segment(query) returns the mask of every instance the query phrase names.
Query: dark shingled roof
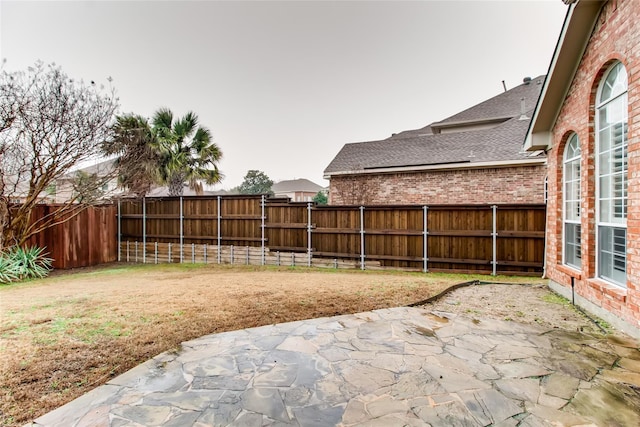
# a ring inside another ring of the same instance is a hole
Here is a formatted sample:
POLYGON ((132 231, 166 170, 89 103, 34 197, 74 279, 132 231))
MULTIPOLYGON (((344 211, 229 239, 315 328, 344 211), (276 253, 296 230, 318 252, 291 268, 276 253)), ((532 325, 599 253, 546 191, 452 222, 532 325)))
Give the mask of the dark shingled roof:
POLYGON ((340 172, 355 171, 364 171, 368 169, 418 166, 460 163, 470 163, 519 160, 531 158, 531 153, 523 152, 522 145, 530 122, 530 118, 540 93, 544 76, 533 78, 529 84, 523 84, 439 122, 434 123, 421 129, 406 131, 396 134, 385 140, 346 144, 325 170, 326 175, 340 172), (453 127, 478 124, 494 121, 493 127, 474 130, 456 131, 453 127), (525 98, 526 119, 521 119, 521 98, 525 98), (442 133, 438 133, 441 129, 447 129, 442 133))

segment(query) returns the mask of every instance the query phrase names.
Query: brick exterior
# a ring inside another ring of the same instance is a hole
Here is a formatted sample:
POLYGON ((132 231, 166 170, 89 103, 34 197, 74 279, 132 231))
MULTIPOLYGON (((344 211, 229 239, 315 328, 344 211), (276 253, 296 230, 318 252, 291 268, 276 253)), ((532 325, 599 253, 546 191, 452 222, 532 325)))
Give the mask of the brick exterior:
POLYGON ((399 204, 495 204, 518 203, 544 203, 544 181, 547 169, 544 165, 526 166, 482 169, 411 172, 405 173, 332 176, 330 182, 330 204, 341 205, 367 204, 372 205, 399 204))
POLYGON ((640 25, 636 19, 640 14, 640 2, 633 0, 611 0, 604 6, 553 129, 553 148, 548 152, 549 186, 547 229, 547 274, 551 281, 570 292, 571 276, 575 277, 575 293, 600 308, 639 330, 640 326, 640 185, 640 79, 640 25), (628 76, 629 124, 628 131, 628 194, 627 245, 627 290, 596 278, 596 215, 595 148, 595 98, 600 81, 611 64, 620 60, 626 68, 628 76), (577 132, 581 144, 582 266, 581 272, 562 265, 562 167, 564 147, 571 132, 577 132))

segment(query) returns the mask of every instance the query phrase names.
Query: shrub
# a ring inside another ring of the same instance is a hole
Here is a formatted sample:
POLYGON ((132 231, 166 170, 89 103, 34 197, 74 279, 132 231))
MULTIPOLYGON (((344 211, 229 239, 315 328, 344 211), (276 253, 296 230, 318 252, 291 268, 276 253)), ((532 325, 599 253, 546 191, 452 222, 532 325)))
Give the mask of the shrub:
POLYGON ((46 277, 52 268, 52 259, 46 256, 44 248, 34 247, 29 247, 25 248, 19 247, 14 247, 0 255, 0 283, 9 283, 34 278, 41 278, 46 277))

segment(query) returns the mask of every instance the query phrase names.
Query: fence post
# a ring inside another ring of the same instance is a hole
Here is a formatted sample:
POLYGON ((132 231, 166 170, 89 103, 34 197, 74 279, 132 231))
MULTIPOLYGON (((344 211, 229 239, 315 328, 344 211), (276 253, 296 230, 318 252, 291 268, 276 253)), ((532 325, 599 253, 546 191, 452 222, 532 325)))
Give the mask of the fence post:
POLYGON ((230 247, 230 264, 233 265, 234 257, 234 247, 232 244, 230 247))
POLYGON ((139 243, 136 239, 135 244, 135 261, 137 264, 138 260, 138 243, 139 243))
POLYGON ((158 264, 158 242, 156 241, 154 245, 154 247, 155 261, 154 259, 155 264, 158 264))
POLYGON ((276 265, 279 266, 280 266, 280 251, 277 251, 276 256, 276 265))
POLYGON ((423 271, 425 274, 428 270, 428 240, 427 242, 428 236, 428 208, 425 204, 423 207, 423 271))
POLYGON ((493 223, 492 230, 492 275, 496 277, 497 271, 497 205, 492 205, 492 219, 493 223))
POLYGON ((168 243, 168 262, 171 263, 172 263, 172 243, 168 243))
POLYGON ((121 209, 121 201, 122 200, 118 199, 117 210, 117 214, 118 218, 117 222, 118 244, 118 254, 117 256, 118 262, 121 262, 121 209))
POLYGON ((181 195, 179 199, 180 205, 180 263, 184 262, 183 261, 183 198, 181 195))
POLYGON ((203 255, 204 263, 207 264, 207 243, 203 244, 203 255))
POLYGON ((312 203, 308 202, 307 205, 307 217, 308 221, 307 226, 307 249, 308 259, 307 266, 311 268, 312 260, 312 225, 311 221, 312 211, 312 203))
POLYGON ((365 243, 364 238, 365 234, 364 227, 364 206, 360 206, 360 246, 361 246, 360 250, 360 254, 361 270, 365 270, 365 243))
POLYGON ((265 265, 265 209, 265 195, 262 195, 261 198, 261 265, 265 265))
POLYGON ((143 210, 142 217, 143 215, 142 222, 143 244, 143 264, 147 263, 146 262, 146 197, 143 197, 143 210))
POLYGON ((191 252, 192 264, 196 263, 195 262, 195 243, 192 243, 191 248, 191 252))
POLYGON ((220 264, 221 262, 221 196, 217 196, 217 263, 220 264))
POLYGON ((250 257, 249 250, 249 246, 244 247, 246 248, 246 265, 249 265, 250 263, 250 257))
POLYGON ((126 258, 127 262, 130 262, 130 242, 131 241, 127 240, 127 249, 126 258))

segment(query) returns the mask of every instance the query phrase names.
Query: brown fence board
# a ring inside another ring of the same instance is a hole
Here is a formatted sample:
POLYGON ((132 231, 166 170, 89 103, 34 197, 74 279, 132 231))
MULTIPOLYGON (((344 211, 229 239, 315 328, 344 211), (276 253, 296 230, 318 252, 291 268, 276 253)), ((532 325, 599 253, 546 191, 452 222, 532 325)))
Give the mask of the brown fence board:
MULTIPOLYGON (((310 246, 314 257, 353 259, 362 258, 362 235, 364 235, 364 261, 375 260, 382 266, 409 269, 423 269, 426 255, 429 270, 464 271, 490 274, 493 270, 494 245, 493 208, 488 205, 429 206, 425 209, 421 206, 365 206, 362 212, 364 221, 361 225, 361 209, 357 206, 316 206, 303 203, 287 203, 282 199, 264 199, 260 196, 182 198, 182 220, 180 216, 180 198, 149 199, 145 200, 146 214, 144 219, 141 199, 122 202, 121 221, 122 239, 142 241, 143 220, 146 227, 147 242, 152 238, 162 243, 180 243, 180 225, 182 221, 182 240, 184 244, 200 243, 245 246, 262 246, 273 251, 307 252, 310 246), (428 249, 424 254, 425 230, 428 249), (426 211, 427 229, 423 229, 426 211)), ((544 254, 545 205, 499 205, 496 211, 496 271, 523 274, 541 274, 544 254)))
POLYGON ((32 221, 36 221, 48 215, 53 215, 54 223, 28 240, 25 246, 37 246, 45 249, 49 257, 53 258, 53 267, 57 269, 66 269, 91 266, 116 261, 117 257, 117 211, 115 205, 105 205, 89 207, 73 214, 55 213, 61 209, 61 205, 37 205, 32 213, 32 221))

